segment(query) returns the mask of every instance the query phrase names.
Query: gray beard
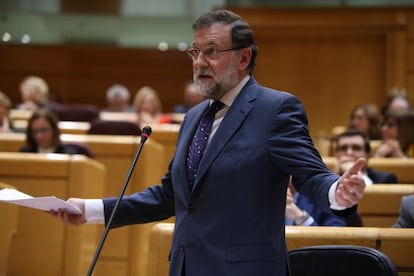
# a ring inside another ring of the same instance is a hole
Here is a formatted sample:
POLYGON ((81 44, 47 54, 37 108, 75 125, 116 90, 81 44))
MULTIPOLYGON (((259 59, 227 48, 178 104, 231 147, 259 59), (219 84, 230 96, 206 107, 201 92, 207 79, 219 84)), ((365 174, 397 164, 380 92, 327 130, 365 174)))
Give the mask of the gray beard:
POLYGON ((210 99, 217 100, 221 98, 224 94, 222 85, 220 84, 215 83, 214 85, 210 87, 206 87, 206 86, 200 83, 196 82, 196 86, 198 90, 204 96, 210 99))

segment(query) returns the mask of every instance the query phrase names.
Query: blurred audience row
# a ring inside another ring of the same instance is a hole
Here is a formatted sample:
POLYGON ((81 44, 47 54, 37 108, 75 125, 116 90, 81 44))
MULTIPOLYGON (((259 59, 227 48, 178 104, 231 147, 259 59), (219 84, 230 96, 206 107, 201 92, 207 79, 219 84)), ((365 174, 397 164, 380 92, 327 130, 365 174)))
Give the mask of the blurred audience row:
MULTIPOLYGON (((348 129, 354 129, 360 131, 371 140, 381 141, 371 150, 371 156, 380 157, 395 157, 399 158, 414 157, 414 112, 404 90, 394 89, 386 103, 381 109, 374 104, 359 104, 351 111, 349 121, 333 131, 332 138, 348 129)), ((112 113, 126 113, 132 116, 122 118, 136 123, 141 130, 146 125, 169 123, 175 123, 174 118, 169 113, 163 113, 162 105, 159 95, 153 88, 146 86, 139 89, 131 102, 131 95, 127 87, 120 84, 113 84, 106 92, 106 98, 107 106, 100 111, 93 105, 89 105, 89 121, 96 119, 101 111, 112 113)), ((72 106, 71 110, 74 117, 67 119, 61 119, 69 105, 62 104, 50 101, 48 85, 42 78, 35 76, 29 76, 24 79, 20 85, 21 97, 22 102, 14 108, 34 111, 40 108, 47 108, 55 112, 59 120, 71 120, 76 121, 82 112, 72 106)), ((191 107, 206 99, 197 91, 193 81, 188 81, 183 88, 183 103, 174 107, 173 113, 186 113, 191 107)), ((8 112, 13 107, 9 98, 4 94, 0 92, 0 132, 13 131, 13 122, 8 119, 8 112)), ((331 148, 330 155, 334 154, 331 148)))
MULTIPOLYGON (((385 106, 380 110, 375 104, 361 104, 356 106, 351 112, 349 122, 346 129, 354 129, 359 131, 366 135, 371 140, 382 140, 379 146, 372 151, 372 156, 379 157, 414 157, 414 112, 411 104, 406 96, 404 91, 398 90, 395 94, 391 95, 385 106)), ((345 129, 339 130, 338 133, 333 133, 334 137, 345 129)))
MULTIPOLYGON (((341 176, 360 156, 368 159, 372 157, 413 157, 414 135, 414 113, 410 103, 403 93, 397 93, 391 97, 381 111, 375 104, 359 104, 351 112, 348 124, 331 138, 331 150, 337 161, 334 171, 341 176), (381 140, 380 144, 375 150, 371 146, 371 140, 381 140)), ((86 145, 75 143, 63 143, 60 138, 59 119, 58 112, 59 104, 49 102, 48 89, 47 83, 40 78, 32 76, 24 79, 20 87, 23 102, 15 108, 33 111, 27 125, 25 145, 20 148, 19 152, 82 154, 92 158, 93 154, 86 145)), ((108 88, 106 95, 107 106, 100 111, 109 112, 130 113, 135 115, 137 127, 157 123, 170 123, 172 119, 162 113, 162 104, 156 91, 147 85, 138 90, 131 104, 130 99, 130 93, 126 87, 118 83, 108 88)), ((336 215, 324 213, 314 206, 312 200, 297 192, 292 185, 294 179, 290 179, 286 201, 286 225, 320 226, 364 226, 359 214, 345 219, 336 215)), ((174 108, 174 113, 186 113, 191 107, 206 99, 196 91, 195 83, 187 82, 184 88, 184 102, 174 108)), ((376 183, 398 183, 397 177, 392 173, 376 171, 366 165, 361 171, 367 186, 376 183)), ((6 95, 0 92, 0 132, 8 132, 13 130, 13 122, 7 118, 9 111, 12 107, 12 103, 6 95)), ((392 227, 414 227, 409 221, 412 214, 408 212, 401 212, 401 216, 392 227)), ((406 209, 408 205, 414 204, 414 196, 404 198, 401 210, 406 209)), ((93 123, 88 133, 94 134, 93 123)))
MULTIPOLYGON (((68 120, 60 118, 66 115, 68 110, 72 111, 73 115, 69 120, 73 119, 75 121, 86 113, 85 117, 90 121, 96 118, 101 111, 105 112, 130 113, 132 116, 125 116, 121 118, 136 122, 140 128, 149 124, 177 123, 172 116, 163 112, 161 100, 157 92, 152 88, 148 86, 144 86, 137 91, 131 104, 131 96, 129 90, 124 86, 120 84, 115 84, 109 87, 106 92, 106 98, 107 106, 101 110, 91 104, 61 104, 50 98, 48 85, 42 78, 35 76, 29 76, 22 81, 20 86, 21 98, 21 103, 14 106, 8 96, 0 92, 0 131, 4 132, 13 130, 12 122, 8 119, 8 114, 11 109, 27 110, 32 112, 42 108, 47 108, 55 112, 59 120, 68 120)), ((183 96, 183 103, 178 105, 174 108, 174 112, 179 113, 185 113, 189 108, 206 99, 197 92, 193 83, 190 81, 185 84, 183 96)))

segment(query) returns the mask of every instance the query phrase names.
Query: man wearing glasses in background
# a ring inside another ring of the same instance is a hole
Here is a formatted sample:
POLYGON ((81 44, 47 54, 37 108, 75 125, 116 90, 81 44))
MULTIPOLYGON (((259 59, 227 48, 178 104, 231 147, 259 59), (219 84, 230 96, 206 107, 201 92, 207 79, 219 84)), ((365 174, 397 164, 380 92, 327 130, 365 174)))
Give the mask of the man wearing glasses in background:
MULTIPOLYGON (((364 134, 356 130, 348 130, 334 138, 333 145, 336 153, 337 161, 334 172, 341 175, 358 159, 362 157, 368 161, 371 152, 370 141, 364 134)), ((397 178, 393 173, 375 171, 375 170, 366 166, 360 171, 365 181, 366 185, 369 185, 377 183, 399 183, 397 178)))
MULTIPOLYGON (((113 227, 159 220, 175 216, 175 226, 170 257, 170 276, 222 276, 226 275, 249 276, 253 275, 282 276, 289 275, 289 270, 285 237, 285 212, 287 187, 290 174, 297 190, 313 199, 316 205, 323 211, 345 216, 355 213, 356 205, 363 196, 365 184, 357 172, 366 164, 364 159, 357 160, 351 168, 340 177, 328 169, 315 148, 309 135, 307 119, 303 106, 293 95, 260 86, 252 76, 257 50, 252 29, 241 17, 227 10, 215 10, 202 15, 193 23, 194 39, 188 53, 192 60, 193 78, 199 92, 210 100, 204 101, 187 112, 181 127, 175 154, 160 185, 154 185, 141 192, 124 197, 113 222, 113 227)), ((63 210, 53 213, 68 223, 78 225, 87 222, 106 222, 114 207, 117 198, 107 198, 102 200, 69 199, 69 203, 76 204, 84 213, 72 216, 63 210)))

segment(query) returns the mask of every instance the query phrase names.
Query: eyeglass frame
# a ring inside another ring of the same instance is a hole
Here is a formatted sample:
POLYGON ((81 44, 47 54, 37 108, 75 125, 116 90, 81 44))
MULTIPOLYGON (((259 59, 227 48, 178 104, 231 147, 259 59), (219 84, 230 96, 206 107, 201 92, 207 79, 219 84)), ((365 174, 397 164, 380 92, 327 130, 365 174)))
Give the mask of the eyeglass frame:
POLYGON ((241 50, 245 48, 247 48, 250 46, 238 46, 240 47, 235 47, 224 49, 218 49, 213 47, 209 47, 203 50, 197 47, 190 47, 190 48, 186 50, 186 53, 190 59, 195 60, 199 57, 200 53, 202 53, 204 58, 210 60, 217 60, 219 57, 219 55, 217 54, 229 51, 234 51, 241 50), (204 54, 205 50, 211 50, 214 51, 210 54, 204 54), (191 54, 192 50, 194 50, 198 51, 198 53, 194 55, 195 54, 191 54))
POLYGON ((357 144, 344 144, 342 145, 338 145, 336 149, 338 153, 339 152, 346 152, 350 149, 354 152, 366 151, 365 147, 357 144))
POLYGON ((31 132, 32 136, 36 136, 40 134, 43 135, 47 134, 51 132, 52 132, 52 128, 48 127, 41 127, 43 128, 35 129, 31 129, 31 132))

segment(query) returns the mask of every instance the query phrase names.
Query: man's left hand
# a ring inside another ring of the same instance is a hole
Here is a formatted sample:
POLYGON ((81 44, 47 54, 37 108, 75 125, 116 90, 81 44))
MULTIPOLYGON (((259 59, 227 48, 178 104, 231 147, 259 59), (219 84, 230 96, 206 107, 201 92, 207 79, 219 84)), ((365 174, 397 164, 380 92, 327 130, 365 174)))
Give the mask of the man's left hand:
POLYGON ((358 203, 363 196, 365 188, 365 182, 359 172, 366 164, 366 160, 364 158, 360 158, 344 173, 339 181, 335 194, 335 199, 338 204, 344 207, 348 208, 353 206, 358 203))

